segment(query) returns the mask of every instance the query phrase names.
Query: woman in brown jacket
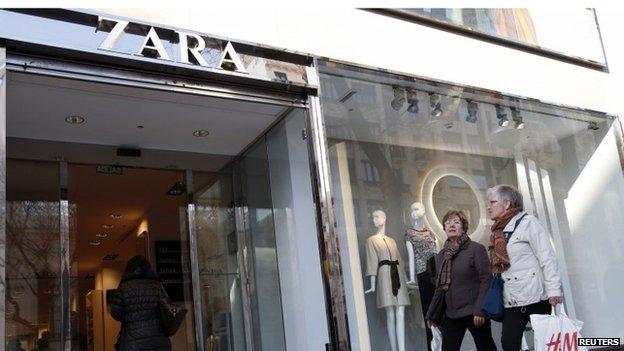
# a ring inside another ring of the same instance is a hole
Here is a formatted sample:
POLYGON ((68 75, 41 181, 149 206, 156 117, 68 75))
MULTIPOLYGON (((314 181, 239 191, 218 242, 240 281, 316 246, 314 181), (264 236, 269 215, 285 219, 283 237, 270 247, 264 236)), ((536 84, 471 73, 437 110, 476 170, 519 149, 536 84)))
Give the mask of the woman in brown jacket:
MULTIPOLYGON (((485 295, 489 286, 491 275, 488 256, 484 246, 471 240, 466 233, 470 225, 463 211, 448 211, 443 218, 444 229, 448 238, 445 243, 443 249, 436 255, 436 265, 438 269, 436 284, 436 294, 445 293, 443 319, 439 326, 442 333, 442 351, 459 351, 467 328, 472 335, 478 351, 492 351, 497 349, 491 334, 490 321, 483 316, 481 309, 485 295)), ((433 304, 436 300, 435 296, 427 314, 428 326, 435 325, 432 321, 433 304)))

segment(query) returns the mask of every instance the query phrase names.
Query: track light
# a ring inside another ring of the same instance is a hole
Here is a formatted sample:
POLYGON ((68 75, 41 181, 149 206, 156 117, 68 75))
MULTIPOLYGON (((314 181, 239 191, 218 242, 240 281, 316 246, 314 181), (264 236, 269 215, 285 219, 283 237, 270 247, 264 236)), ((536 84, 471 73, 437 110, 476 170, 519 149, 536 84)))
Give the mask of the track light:
POLYGON ((403 88, 396 86, 393 87, 394 98, 391 102, 391 106, 395 111, 399 111, 402 107, 405 102, 405 91, 403 88))
POLYGON ((507 116, 507 114, 502 106, 498 105, 495 106, 496 110, 496 115, 499 121, 498 120, 498 125, 501 127, 505 127, 509 125, 509 120, 507 116))
POLYGON ((186 187, 184 183, 178 181, 165 193, 166 195, 175 196, 181 195, 185 193, 186 191, 186 187))
POLYGON ((599 128, 597 122, 593 121, 589 122, 588 123, 588 129, 591 130, 598 130, 599 128))
POLYGON ((471 100, 466 100, 467 104, 467 111, 468 115, 465 118, 466 122, 475 124, 477 120, 478 107, 478 104, 475 102, 471 100))
POLYGON ((430 93, 429 96, 430 96, 430 100, 431 114, 433 117, 440 117, 442 114, 441 101, 440 95, 434 93, 430 93))
POLYGON ((415 91, 411 89, 407 89, 407 102, 408 104, 407 111, 414 114, 418 113, 419 111, 418 101, 417 96, 415 91))
POLYGON ((525 125, 519 111, 516 108, 512 107, 511 106, 512 118, 515 122, 514 127, 516 129, 522 129, 526 126, 525 125))

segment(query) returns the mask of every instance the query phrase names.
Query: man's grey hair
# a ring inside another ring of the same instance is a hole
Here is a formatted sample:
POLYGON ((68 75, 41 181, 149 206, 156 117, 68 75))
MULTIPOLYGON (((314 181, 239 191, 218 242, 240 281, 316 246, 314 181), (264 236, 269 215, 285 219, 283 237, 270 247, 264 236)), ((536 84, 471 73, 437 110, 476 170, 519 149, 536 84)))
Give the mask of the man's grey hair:
POLYGON ((497 199, 500 203, 504 203, 504 201, 510 201, 511 207, 515 207, 523 210, 523 199, 522 195, 518 190, 518 189, 511 185, 501 184, 503 185, 497 185, 487 190, 487 194, 488 198, 493 195, 497 197, 497 199))

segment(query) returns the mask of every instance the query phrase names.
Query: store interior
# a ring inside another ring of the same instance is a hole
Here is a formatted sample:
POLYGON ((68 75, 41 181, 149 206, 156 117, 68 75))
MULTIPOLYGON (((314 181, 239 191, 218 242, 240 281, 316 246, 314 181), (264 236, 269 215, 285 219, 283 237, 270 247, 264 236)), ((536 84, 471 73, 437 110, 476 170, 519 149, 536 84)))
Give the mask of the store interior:
POLYGON ((203 325, 203 341, 209 350, 240 349, 244 340, 236 241, 233 235, 233 201, 230 162, 274 124, 287 108, 282 106, 139 88, 10 72, 8 76, 7 103, 7 261, 6 326, 7 344, 10 350, 42 350, 59 346, 61 331, 62 285, 63 277, 69 277, 71 350, 113 351, 120 325, 109 313, 109 297, 118 286, 128 260, 136 254, 147 257, 170 298, 188 309, 185 322, 171 339, 173 350, 196 350, 195 322, 199 319, 203 325), (200 289, 203 311, 194 310, 188 233, 191 229, 198 233, 200 289), (61 263, 64 258, 69 260, 68 272, 63 272, 61 263), (195 217, 189 220, 189 206, 196 206, 195 217), (61 255, 64 246, 68 248, 69 255, 61 255))

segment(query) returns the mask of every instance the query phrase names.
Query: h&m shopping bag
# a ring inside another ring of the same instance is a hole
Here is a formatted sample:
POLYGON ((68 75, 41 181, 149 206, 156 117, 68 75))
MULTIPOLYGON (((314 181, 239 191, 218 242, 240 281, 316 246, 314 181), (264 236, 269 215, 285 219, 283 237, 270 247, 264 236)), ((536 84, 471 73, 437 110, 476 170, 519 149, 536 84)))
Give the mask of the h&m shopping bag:
POLYGON ((441 351, 442 349, 442 335, 440 329, 436 326, 431 326, 432 338, 431 345, 431 351, 441 351))
POLYGON ((589 349, 585 346, 577 346, 578 340, 581 337, 580 332, 583 322, 574 319, 568 318, 562 303, 560 312, 556 314, 556 307, 552 307, 551 315, 534 314, 530 315, 531 326, 534 331, 534 339, 535 351, 586 351, 589 349))

